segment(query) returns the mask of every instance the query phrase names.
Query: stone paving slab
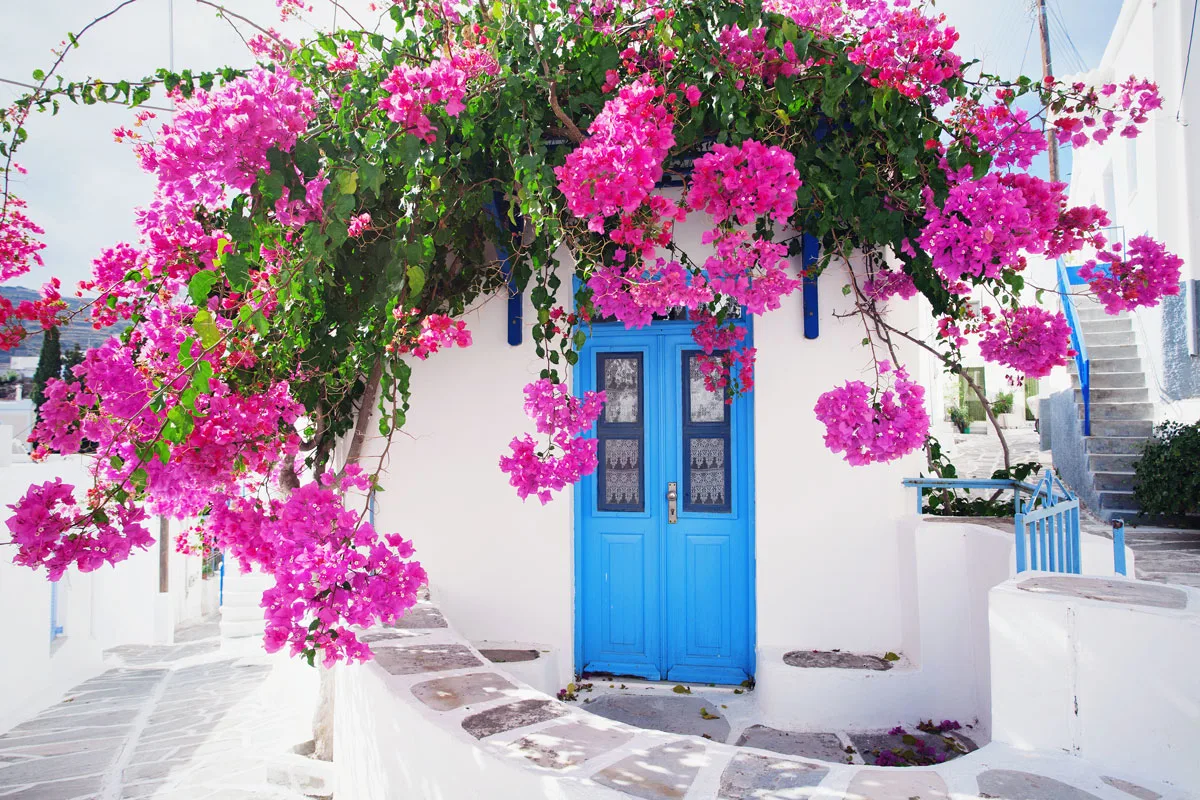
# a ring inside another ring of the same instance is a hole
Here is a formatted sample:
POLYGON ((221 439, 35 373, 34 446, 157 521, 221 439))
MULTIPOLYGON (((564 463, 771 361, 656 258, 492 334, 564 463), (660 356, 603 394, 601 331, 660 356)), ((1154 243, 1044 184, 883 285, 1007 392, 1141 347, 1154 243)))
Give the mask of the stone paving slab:
POLYGON ((1139 605, 1181 610, 1188 606, 1188 598, 1186 592, 1170 587, 1141 584, 1120 580, 1049 576, 1038 576, 1024 580, 1017 584, 1018 588, 1025 591, 1049 593, 1128 605, 1139 605))
POLYGON ((437 679, 420 683, 411 688, 415 697, 427 706, 438 711, 446 711, 475 703, 496 699, 506 691, 516 690, 516 686, 497 673, 487 672, 437 679))
POLYGON ((374 649, 374 661, 392 675, 408 675, 484 666, 483 662, 479 659, 465 646, 457 644, 444 644, 442 645, 419 645, 400 647, 382 647, 374 649))
POLYGON ((591 777, 595 782, 644 800, 678 800, 684 797, 694 782, 702 764, 705 750, 703 745, 684 740, 656 747, 640 754, 631 755, 591 777))
MULTIPOLYGON (((944 778, 931 771, 909 768, 904 769, 864 769, 857 772, 851 781, 844 800, 951 800, 944 778)), ((1027 800, 1015 797, 1010 800, 1027 800)))
POLYGON ((566 714, 567 710, 562 704, 546 699, 531 699, 503 705, 474 714, 463 720, 461 727, 476 738, 481 739, 503 732, 551 720, 566 714))
POLYGON ((885 671, 892 669, 892 663, 880 657, 869 655, 829 651, 793 651, 785 654, 783 658, 785 664, 799 668, 828 668, 885 671))
POLYGON ((797 800, 816 796, 815 789, 829 773, 828 767, 785 759, 772 758, 751 754, 741 753, 734 757, 722 775, 718 796, 718 800, 761 800, 766 797, 775 800, 797 800), (812 792, 804 790, 814 788, 812 792))
POLYGON ((856 732, 847 734, 852 744, 865 763, 872 765, 877 763, 878 754, 885 750, 897 751, 915 749, 915 745, 904 742, 904 736, 912 736, 924 744, 946 760, 950 760, 962 754, 967 748, 963 745, 961 751, 948 744, 947 739, 957 742, 954 738, 917 731, 907 731, 903 734, 895 734, 887 732, 856 732))
POLYGON ((596 698, 586 705, 587 711, 596 715, 638 727, 685 735, 701 736, 725 743, 730 736, 731 728, 719 703, 696 696, 631 695, 607 694, 596 698))
POLYGON ((1104 783, 1117 789, 1139 800, 1160 800, 1162 795, 1136 784, 1117 778, 1102 775, 1101 779, 1104 783))
POLYGON ((519 740, 512 746, 532 762, 540 766, 553 769, 563 769, 574 766, 617 749, 634 738, 633 733, 610 727, 601 727, 590 721, 576 721, 543 729, 519 740))
POLYGON ((1098 796, 1048 777, 1022 771, 993 769, 980 773, 977 779, 980 793, 1004 800, 1100 800, 1098 796))
POLYGON ((799 756, 843 764, 848 756, 840 739, 835 733, 809 733, 784 731, 762 725, 752 725, 745 729, 737 741, 736 745, 768 750, 786 755, 799 756))
POLYGON ((439 609, 434 605, 426 603, 419 603, 411 608, 395 623, 389 627, 401 629, 414 629, 447 628, 448 624, 439 609))

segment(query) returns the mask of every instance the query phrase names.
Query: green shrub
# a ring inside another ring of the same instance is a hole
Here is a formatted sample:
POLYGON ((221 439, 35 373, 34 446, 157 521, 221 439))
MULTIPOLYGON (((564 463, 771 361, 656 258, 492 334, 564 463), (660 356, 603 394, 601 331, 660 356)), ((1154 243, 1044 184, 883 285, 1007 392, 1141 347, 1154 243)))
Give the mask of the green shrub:
POLYGON ((1012 412, 1014 401, 1014 396, 1012 392, 998 394, 991 404, 993 413, 998 414, 1007 414, 1012 412))
POLYGON ((963 409, 959 407, 949 407, 948 412, 949 418, 959 432, 964 433, 969 427, 971 421, 967 412, 963 409))
POLYGON ((1147 444, 1143 456, 1134 466, 1136 474, 1135 496, 1144 513, 1180 515, 1200 513, 1200 421, 1189 425, 1172 422, 1163 423, 1155 429, 1154 436, 1147 444))

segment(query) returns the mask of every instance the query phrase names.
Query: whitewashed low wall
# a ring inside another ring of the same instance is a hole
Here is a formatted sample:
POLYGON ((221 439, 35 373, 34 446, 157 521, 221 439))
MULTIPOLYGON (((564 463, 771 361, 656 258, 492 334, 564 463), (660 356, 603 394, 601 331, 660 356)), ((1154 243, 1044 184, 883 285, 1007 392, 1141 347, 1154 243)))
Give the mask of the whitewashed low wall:
MULTIPOLYGON (((31 714, 56 701, 68 689, 102 669, 102 650, 121 644, 162 641, 157 548, 139 552, 115 567, 106 566, 88 574, 70 568, 59 581, 59 624, 64 628, 61 636, 51 641, 51 585, 44 572, 13 564, 14 547, 0 545, 0 608, 4 615, 4 643, 0 671, 0 733, 31 714)), ((7 507, 24 495, 29 485, 58 479, 82 488, 91 484, 82 457, 52 459, 42 463, 16 463, 0 467, 0 541, 9 541, 9 531, 3 524, 12 513, 7 507)))
POLYGON ((1200 590, 1133 580, 1052 576, 1047 573, 1026 573, 990 591, 993 740, 1020 749, 1067 753, 1107 767, 1194 791, 1200 784, 1200 590))

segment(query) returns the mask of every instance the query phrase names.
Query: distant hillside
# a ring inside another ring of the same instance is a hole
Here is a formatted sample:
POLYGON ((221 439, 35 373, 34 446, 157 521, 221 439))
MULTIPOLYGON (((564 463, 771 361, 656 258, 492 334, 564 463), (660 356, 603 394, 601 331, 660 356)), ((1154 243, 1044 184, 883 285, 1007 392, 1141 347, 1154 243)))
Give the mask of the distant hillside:
MULTIPOLYGON (((70 350, 77 344, 84 350, 100 345, 109 337, 122 331, 128 324, 123 323, 100 330, 95 329, 91 324, 90 315, 86 312, 60 329, 61 348, 63 352, 70 350)), ((13 350, 5 352, 0 351, 0 372, 9 369, 13 356, 39 356, 43 337, 36 335, 30 337, 13 350)), ((25 300, 37 300, 41 293, 24 287, 14 286, 0 286, 0 296, 7 298, 15 304, 25 300)), ((88 298, 83 299, 64 296, 64 300, 72 310, 77 309, 89 302, 88 298)))

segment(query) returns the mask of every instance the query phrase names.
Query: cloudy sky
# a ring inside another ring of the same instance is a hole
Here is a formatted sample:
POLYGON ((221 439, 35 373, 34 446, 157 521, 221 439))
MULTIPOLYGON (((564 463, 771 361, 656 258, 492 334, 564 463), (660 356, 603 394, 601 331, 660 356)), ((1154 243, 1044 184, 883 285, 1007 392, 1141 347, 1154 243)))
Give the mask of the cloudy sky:
MULTIPOLYGON (((136 166, 128 145, 114 143, 109 131, 132 120, 130 111, 113 106, 73 106, 67 102, 58 117, 35 116, 27 126, 31 140, 19 150, 18 159, 29 171, 13 188, 29 202, 29 215, 46 229, 45 267, 14 282, 34 288, 55 274, 68 286, 89 274, 91 261, 105 246, 134 237, 131 209, 148 201, 153 184, 136 166)), ((61 73, 72 80, 92 76, 110 80, 148 75, 171 59, 167 0, 136 0, 93 30, 70 55, 61 73)), ((937 6, 961 32, 959 51, 966 58, 980 60, 985 69, 1003 74, 1040 72, 1039 48, 1029 0, 938 0, 937 6)), ((28 82, 33 69, 46 68, 53 58, 51 49, 95 18, 111 10, 120 0, 8 0, 0 5, 0 29, 7 32, 0 54, 0 80, 28 82)), ((1121 0, 1050 0, 1055 72, 1061 76, 1097 66, 1120 8, 1121 0)), ((192 0, 174 0, 174 62, 176 69, 201 69, 252 64, 236 32, 209 7, 192 0)), ((225 0, 231 9, 262 23, 279 25, 273 0, 225 0)), ((313 0, 315 24, 332 25, 334 12, 320 0, 313 0)), ((23 90, 0 82, 0 103, 7 105, 23 90)), ((296 22, 282 29, 292 39, 303 38, 306 26, 296 22)), ((363 10, 367 0, 349 0, 343 6, 363 10)), ((376 17, 363 11, 357 19, 372 26, 376 17)))

